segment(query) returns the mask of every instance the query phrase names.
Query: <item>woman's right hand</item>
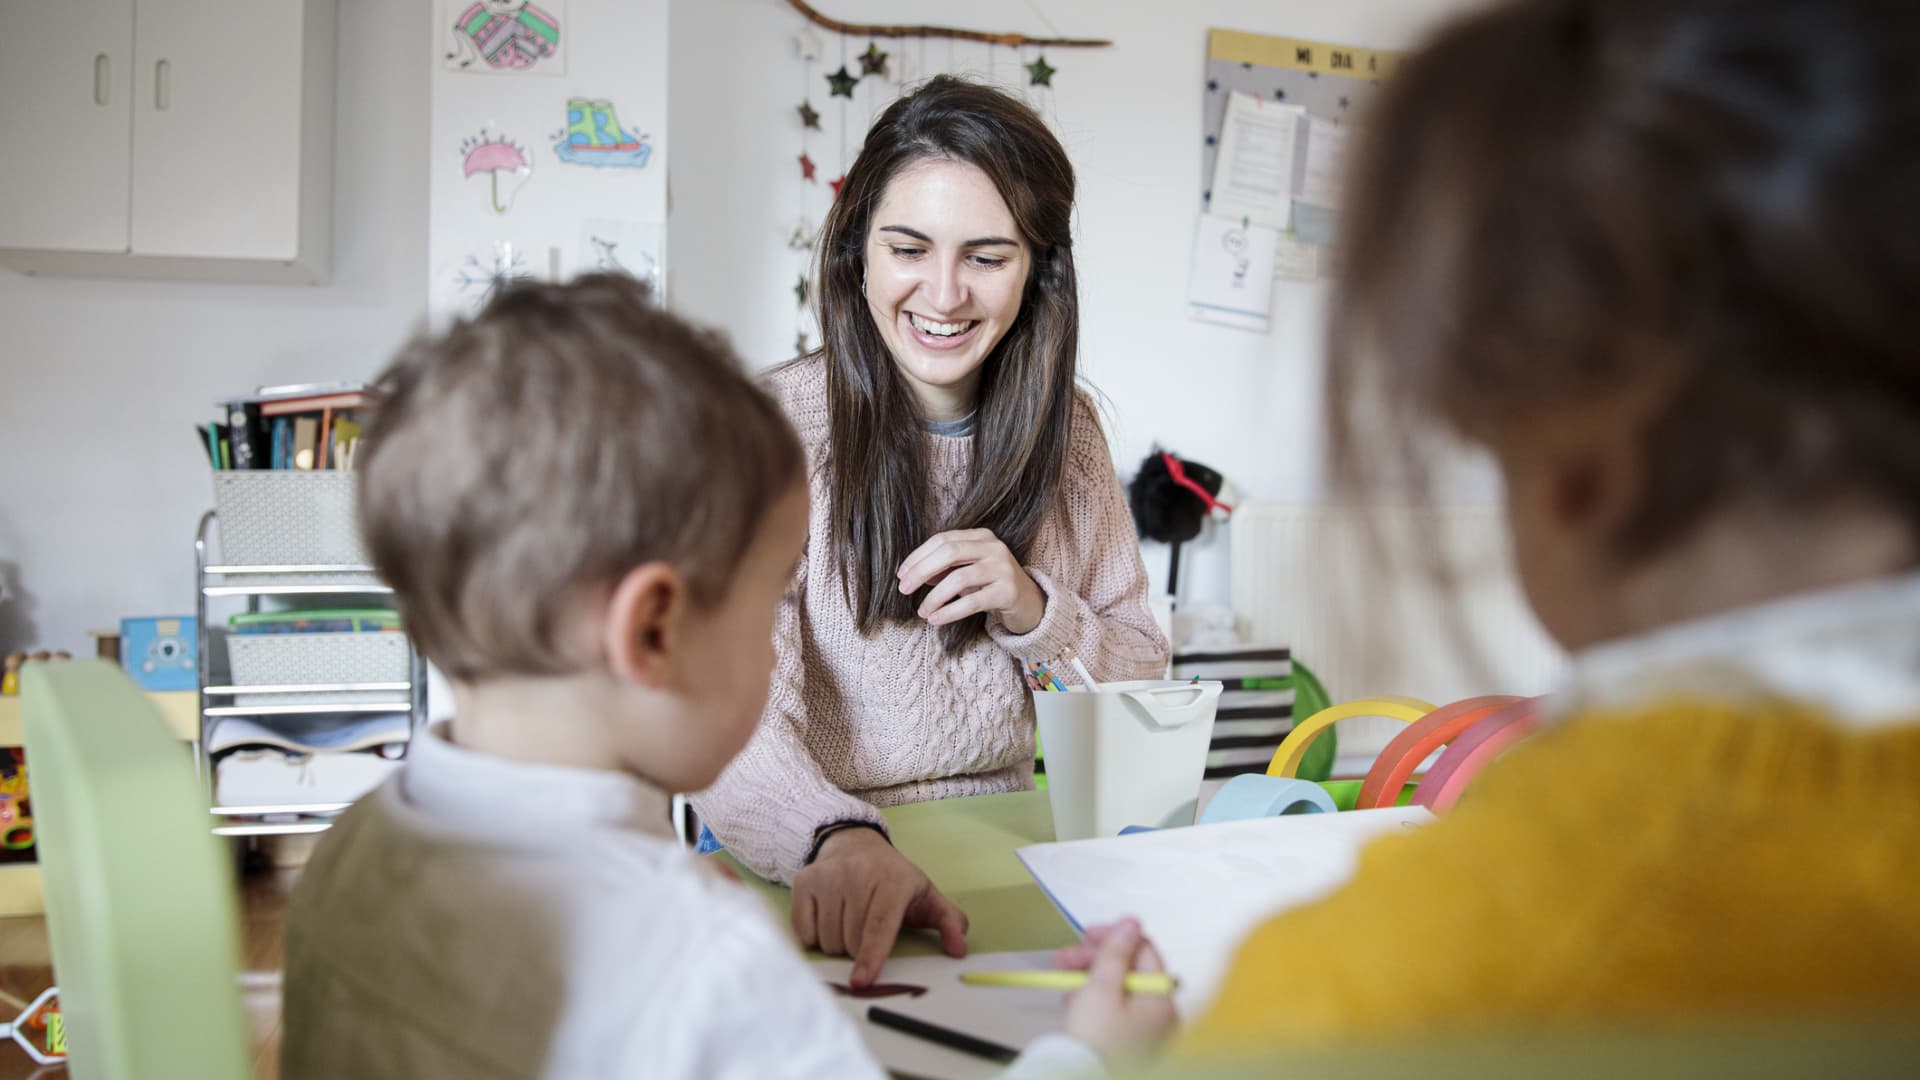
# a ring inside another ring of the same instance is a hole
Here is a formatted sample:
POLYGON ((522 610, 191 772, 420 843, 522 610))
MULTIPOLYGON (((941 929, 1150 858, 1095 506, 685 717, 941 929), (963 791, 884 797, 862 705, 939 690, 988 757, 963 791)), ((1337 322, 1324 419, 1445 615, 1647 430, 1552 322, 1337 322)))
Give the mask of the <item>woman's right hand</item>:
POLYGON ((966 956, 967 916, 938 890, 923 872, 872 828, 847 828, 828 836, 814 861, 793 876, 791 922, 803 946, 834 955, 852 954, 856 959, 849 983, 863 988, 876 980, 902 927, 937 929, 946 953, 955 958, 966 956))

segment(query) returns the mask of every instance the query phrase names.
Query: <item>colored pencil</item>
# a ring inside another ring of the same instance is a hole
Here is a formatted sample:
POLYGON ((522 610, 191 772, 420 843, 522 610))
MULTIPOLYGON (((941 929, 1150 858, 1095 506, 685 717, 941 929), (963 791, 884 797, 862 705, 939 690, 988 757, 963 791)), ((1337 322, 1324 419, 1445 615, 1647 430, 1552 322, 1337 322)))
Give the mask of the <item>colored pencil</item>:
MULTIPOLYGON (((1087 983, 1087 974, 1082 971, 1035 970, 1031 971, 979 971, 962 973, 959 977, 962 983, 973 986, 1012 987, 1066 991, 1078 990, 1087 983)), ((1134 972, 1126 975, 1126 988, 1129 993, 1150 994, 1171 994, 1178 988, 1178 980, 1166 973, 1134 972)))
POLYGON ((1018 1057, 1017 1051, 1011 1048, 905 1015, 877 1006, 870 1006, 866 1015, 870 1022, 959 1051, 1003 1063, 1010 1063, 1018 1057))

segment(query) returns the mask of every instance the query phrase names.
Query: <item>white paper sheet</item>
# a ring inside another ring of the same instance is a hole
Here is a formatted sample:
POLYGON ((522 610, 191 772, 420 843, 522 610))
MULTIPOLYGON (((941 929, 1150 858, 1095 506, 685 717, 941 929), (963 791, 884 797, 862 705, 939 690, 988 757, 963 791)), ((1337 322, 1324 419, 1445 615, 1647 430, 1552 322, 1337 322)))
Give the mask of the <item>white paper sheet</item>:
POLYGON ((1300 202, 1330 209, 1339 209, 1343 203, 1344 169, 1352 133, 1351 128, 1316 118, 1309 118, 1306 122, 1307 134, 1303 175, 1297 198, 1300 202))
POLYGON ((1273 915, 1328 895, 1351 877, 1361 848, 1375 837, 1417 827, 1434 819, 1423 807, 1400 808, 1265 818, 1091 840, 1033 845, 1017 851, 1030 873, 1076 928, 1105 924, 1127 915, 1137 917, 1182 986, 1175 996, 1182 1015, 1191 1018, 1204 1009, 1229 968, 1233 952, 1248 933, 1273 915))
POLYGON ((1283 235, 1278 240, 1276 251, 1276 278, 1286 281, 1315 281, 1319 276, 1320 246, 1283 235))
POLYGON ((1231 93, 1222 127, 1208 209, 1213 215, 1236 221, 1245 220, 1283 231, 1289 228, 1298 126, 1307 118, 1303 107, 1266 101, 1242 92, 1231 93))
POLYGON ((1197 227, 1187 297, 1191 318, 1265 332, 1269 328, 1273 294, 1272 285, 1279 231, 1255 224, 1242 229, 1239 221, 1203 214, 1197 227))
MULTIPOLYGON (((977 954, 958 960, 942 956, 890 958, 878 979, 880 983, 905 983, 927 987, 926 995, 864 999, 832 994, 843 1011, 856 1023, 875 1058, 890 1071, 937 1080, 971 1080, 999 1075, 1005 1066, 868 1022, 865 1011, 875 1005, 1019 1050, 1039 1036, 1062 1029, 1065 1013, 1063 996, 1059 991, 969 986, 959 983, 959 974, 966 971, 1052 970, 1049 951, 977 954)), ((845 982, 852 969, 851 959, 816 960, 809 965, 823 982, 845 982)))

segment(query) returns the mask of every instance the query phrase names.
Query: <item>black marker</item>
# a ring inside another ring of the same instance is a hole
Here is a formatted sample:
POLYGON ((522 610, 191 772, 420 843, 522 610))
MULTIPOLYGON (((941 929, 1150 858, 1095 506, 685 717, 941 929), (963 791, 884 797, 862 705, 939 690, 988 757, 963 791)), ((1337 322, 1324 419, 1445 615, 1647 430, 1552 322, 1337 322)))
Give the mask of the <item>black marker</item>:
POLYGON ((866 1016, 870 1022, 930 1041, 955 1050, 1003 1063, 1010 1063, 1018 1057, 1017 1050, 889 1010, 879 1006, 870 1006, 866 1016))

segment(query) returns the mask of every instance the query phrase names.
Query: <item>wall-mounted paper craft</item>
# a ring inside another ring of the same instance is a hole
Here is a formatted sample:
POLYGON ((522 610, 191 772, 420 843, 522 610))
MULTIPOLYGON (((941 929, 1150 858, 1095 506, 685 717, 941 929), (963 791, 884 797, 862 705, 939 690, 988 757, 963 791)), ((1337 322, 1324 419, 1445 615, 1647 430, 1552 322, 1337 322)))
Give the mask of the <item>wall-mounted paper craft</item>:
POLYGON ((664 226, 656 223, 640 223, 590 218, 582 223, 576 265, 581 273, 604 271, 624 273, 646 282, 654 289, 656 298, 663 300, 664 278, 664 226))
POLYGON ((1277 244, 1281 234, 1271 227, 1202 214, 1197 227, 1187 294, 1188 312, 1193 319, 1262 332, 1270 329, 1277 244))
POLYGON ((645 133, 633 134, 622 127, 611 100, 576 97, 569 100, 566 107, 567 127, 554 136, 553 150, 563 162, 602 167, 641 168, 647 164, 652 152, 649 135, 645 133))
POLYGON ((522 147, 503 136, 483 128, 477 135, 464 141, 461 147, 463 175, 469 179, 482 174, 488 175, 491 206, 498 215, 507 213, 514 199, 530 177, 533 163, 522 147))
POLYGON ((565 0, 543 0, 539 6, 527 0, 452 0, 446 8, 451 44, 441 59, 448 70, 470 73, 559 75, 565 73, 565 0))
POLYGON ((523 251, 509 241, 496 241, 491 252, 484 255, 468 254, 453 274, 454 281, 462 297, 472 310, 480 309, 499 291, 514 282, 533 277, 523 251))

